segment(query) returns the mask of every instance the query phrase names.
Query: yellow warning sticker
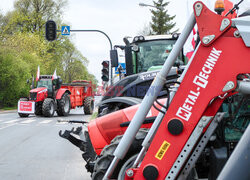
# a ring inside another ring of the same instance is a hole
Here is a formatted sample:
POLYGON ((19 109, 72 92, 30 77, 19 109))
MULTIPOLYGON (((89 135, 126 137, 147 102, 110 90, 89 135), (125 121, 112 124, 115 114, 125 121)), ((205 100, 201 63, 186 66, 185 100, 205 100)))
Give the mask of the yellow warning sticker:
POLYGON ((164 141, 161 146, 157 153, 156 153, 155 157, 160 160, 162 159, 168 149, 170 145, 171 144, 166 141, 164 141))

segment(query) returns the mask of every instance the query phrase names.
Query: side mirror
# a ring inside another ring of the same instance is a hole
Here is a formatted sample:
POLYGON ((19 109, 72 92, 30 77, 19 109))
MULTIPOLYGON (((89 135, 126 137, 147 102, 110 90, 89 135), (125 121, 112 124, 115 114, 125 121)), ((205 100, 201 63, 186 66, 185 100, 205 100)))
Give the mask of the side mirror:
POLYGON ((117 67, 118 65, 118 54, 116 49, 112 50, 110 50, 110 55, 111 63, 111 67, 117 67))

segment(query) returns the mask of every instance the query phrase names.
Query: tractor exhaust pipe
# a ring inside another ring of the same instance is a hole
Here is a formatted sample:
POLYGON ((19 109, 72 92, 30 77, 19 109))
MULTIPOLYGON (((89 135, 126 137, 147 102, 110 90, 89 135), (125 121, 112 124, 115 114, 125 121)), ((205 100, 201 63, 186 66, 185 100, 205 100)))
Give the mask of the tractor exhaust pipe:
POLYGON ((237 84, 238 82, 238 86, 236 90, 243 94, 250 94, 250 81, 238 81, 237 84))
POLYGON ((164 64, 164 65, 161 70, 158 74, 153 82, 150 87, 149 90, 153 88, 155 89, 154 94, 148 92, 146 96, 144 98, 141 104, 141 105, 133 118, 121 141, 117 147, 114 153, 114 158, 105 175, 103 179, 109 179, 111 176, 118 163, 120 159, 123 159, 127 152, 130 146, 133 141, 135 136, 142 124, 147 114, 153 103, 157 97, 158 94, 162 88, 166 80, 166 78, 177 57, 185 43, 195 24, 195 18, 194 14, 192 14, 187 23, 187 24, 175 44, 175 46, 168 57, 164 64))

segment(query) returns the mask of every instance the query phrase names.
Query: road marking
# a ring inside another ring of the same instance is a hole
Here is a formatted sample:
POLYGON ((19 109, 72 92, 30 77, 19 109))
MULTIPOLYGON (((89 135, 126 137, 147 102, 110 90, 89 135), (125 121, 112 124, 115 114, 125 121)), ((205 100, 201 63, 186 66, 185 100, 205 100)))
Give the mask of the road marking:
POLYGON ((45 120, 41 122, 38 123, 41 124, 46 124, 51 122, 53 120, 45 120))
POLYGON ((56 122, 56 125, 63 125, 69 123, 67 122, 56 122))
POLYGON ((14 119, 16 120, 12 120, 3 122, 5 124, 15 123, 16 122, 21 120, 18 119, 14 119))
POLYGON ((20 123, 22 124, 26 124, 36 121, 33 119, 29 119, 31 120, 27 120, 20 123))
POLYGON ((3 127, 0 128, 0 130, 10 127, 16 125, 16 123, 12 123, 14 124, 7 125, 3 127))
POLYGON ((61 118, 58 118, 58 119, 55 125, 61 125, 68 124, 68 122, 58 122, 58 120, 63 121, 65 119, 61 118))

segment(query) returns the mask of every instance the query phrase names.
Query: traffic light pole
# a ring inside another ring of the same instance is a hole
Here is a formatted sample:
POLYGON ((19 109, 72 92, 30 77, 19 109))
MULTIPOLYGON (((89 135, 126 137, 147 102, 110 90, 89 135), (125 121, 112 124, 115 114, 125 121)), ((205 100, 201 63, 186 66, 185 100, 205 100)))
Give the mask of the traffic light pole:
MULTIPOLYGON (((112 44, 111 40, 108 35, 104 32, 100 30, 71 30, 70 28, 70 32, 98 32, 104 34, 102 35, 106 35, 105 36, 108 40, 110 44, 110 50, 114 49, 112 48, 112 44)), ((112 75, 113 77, 113 75, 111 63, 110 64, 110 77, 111 75, 110 81, 111 87, 113 84, 112 75)), ((56 31, 60 32, 62 31, 58 30, 56 31)))

